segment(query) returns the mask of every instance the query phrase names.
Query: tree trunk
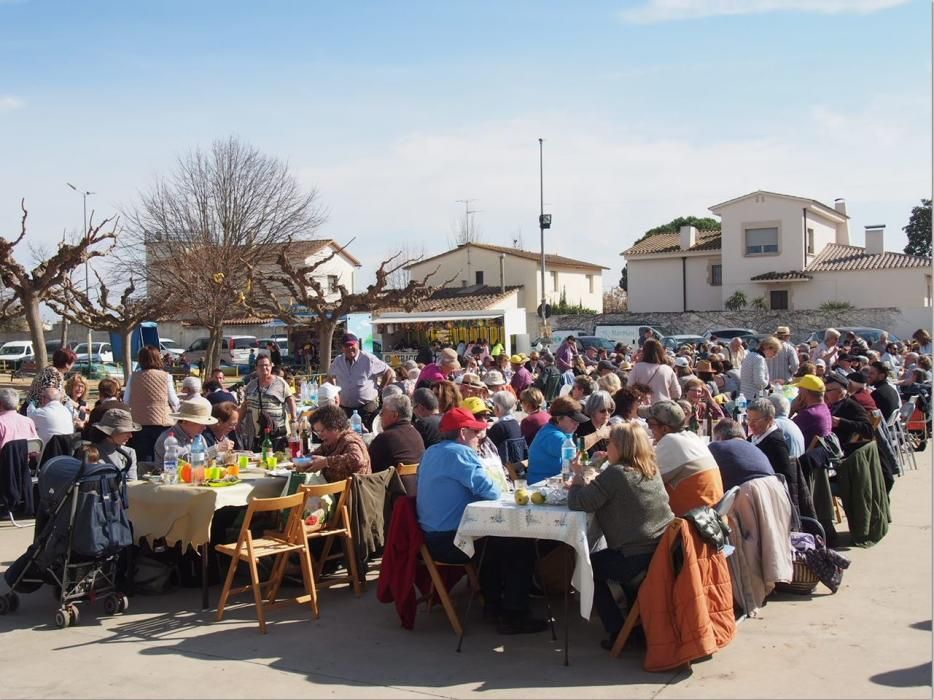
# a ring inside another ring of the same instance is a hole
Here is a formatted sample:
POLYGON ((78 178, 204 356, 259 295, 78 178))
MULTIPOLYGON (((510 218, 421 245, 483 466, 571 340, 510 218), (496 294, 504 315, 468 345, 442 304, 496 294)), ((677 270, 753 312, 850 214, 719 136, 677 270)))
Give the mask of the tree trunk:
POLYGON ((31 294, 22 294, 20 301, 23 308, 30 331, 31 339, 33 344, 37 369, 40 370, 44 368, 48 365, 48 357, 45 345, 44 332, 41 319, 38 299, 31 294))
POLYGON ((322 318, 319 322, 318 332, 319 336, 319 364, 318 371, 323 374, 327 373, 331 363, 331 351, 333 335, 337 325, 337 321, 322 318))
POLYGON ((122 336, 123 343, 124 387, 129 382, 129 378, 132 370, 132 343, 131 345, 132 328, 125 329, 121 329, 120 332, 122 336))
MULTIPOLYGON (((207 373, 213 368, 219 366, 219 360, 223 335, 223 323, 210 329, 210 338, 207 351, 204 360, 204 372, 207 373)), ((202 375, 202 380, 205 378, 202 375)))

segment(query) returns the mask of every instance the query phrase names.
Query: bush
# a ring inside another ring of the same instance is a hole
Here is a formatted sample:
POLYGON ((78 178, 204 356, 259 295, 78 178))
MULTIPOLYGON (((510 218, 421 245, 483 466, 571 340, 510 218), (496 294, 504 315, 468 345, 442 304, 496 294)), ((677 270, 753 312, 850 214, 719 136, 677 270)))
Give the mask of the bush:
POLYGON ((847 312, 852 311, 856 308, 852 303, 844 301, 834 300, 823 302, 819 307, 819 311, 833 313, 847 312))
POLYGON ((728 310, 733 311, 741 310, 747 306, 747 299, 745 294, 741 291, 736 291, 731 297, 726 300, 725 305, 728 310))

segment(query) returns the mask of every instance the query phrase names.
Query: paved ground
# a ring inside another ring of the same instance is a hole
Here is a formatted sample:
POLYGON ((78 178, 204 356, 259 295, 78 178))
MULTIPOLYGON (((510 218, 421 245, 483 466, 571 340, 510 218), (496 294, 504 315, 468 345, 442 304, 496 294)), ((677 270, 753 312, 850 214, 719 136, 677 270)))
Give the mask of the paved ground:
MULTIPOLYGON (((20 611, 0 619, 3 668, 0 697, 333 697, 338 698, 465 697, 482 693, 484 697, 745 697, 931 697, 931 554, 931 448, 918 459, 921 469, 898 480, 893 493, 894 522, 886 539, 873 549, 847 551, 853 562, 836 596, 820 586, 812 599, 776 595, 757 619, 743 621, 731 646, 688 671, 648 675, 641 668, 641 652, 630 647, 618 661, 598 648, 599 625, 572 617, 570 667, 563 667, 561 647, 546 634, 502 639, 472 613, 462 654, 455 653, 456 641, 440 609, 419 613, 414 632, 400 629, 393 607, 375 601, 375 581, 361 600, 342 588, 322 592, 320 621, 293 607, 273 612, 268 636, 258 634, 251 607, 234 608, 221 624, 198 610, 199 591, 185 588, 163 596, 135 596, 128 614, 107 618, 99 605, 83 607, 80 627, 58 630, 53 623, 54 607, 48 588, 23 597, 20 611)), ((14 530, 8 523, 0 527, 0 570, 18 556, 32 537, 31 529, 14 530)))

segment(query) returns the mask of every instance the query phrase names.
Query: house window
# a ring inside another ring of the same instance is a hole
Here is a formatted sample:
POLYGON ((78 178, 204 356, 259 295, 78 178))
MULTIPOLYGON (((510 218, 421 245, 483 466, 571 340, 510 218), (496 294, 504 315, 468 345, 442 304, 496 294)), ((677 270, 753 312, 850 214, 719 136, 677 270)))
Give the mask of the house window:
POLYGON ((484 285, 484 272, 480 270, 475 271, 475 283, 478 285, 484 285))
POLYGON ((327 288, 330 293, 336 293, 338 290, 338 275, 327 275, 327 288))
POLYGON ((778 245, 778 227, 769 227, 765 228, 749 228, 745 229, 745 256, 764 255, 771 255, 778 254, 779 250, 778 245))
POLYGON ((788 310, 788 290, 774 290, 770 292, 770 308, 773 310, 788 310))
POLYGON ((558 286, 558 271, 553 271, 549 274, 551 275, 552 289, 557 292, 558 286))
POLYGON ((710 282, 711 286, 722 286, 722 264, 712 264, 710 270, 710 282))
POLYGON ((807 251, 806 251, 808 255, 814 255, 815 251, 814 228, 808 228, 807 231, 807 251))
POLYGON ((587 275, 588 284, 589 288, 589 293, 592 294, 594 293, 594 275, 590 274, 592 275, 587 275))

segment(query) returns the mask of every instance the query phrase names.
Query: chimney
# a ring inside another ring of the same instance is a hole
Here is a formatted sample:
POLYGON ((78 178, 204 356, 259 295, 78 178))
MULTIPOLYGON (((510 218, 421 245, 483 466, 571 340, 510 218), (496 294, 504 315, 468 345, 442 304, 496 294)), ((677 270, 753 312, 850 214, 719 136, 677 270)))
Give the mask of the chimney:
POLYGON ((865 253, 868 255, 880 255, 884 253, 884 239, 885 225, 867 225, 865 228, 865 253))
MULTIPOLYGON (((850 245, 849 229, 848 220, 845 220, 842 224, 837 224, 836 228, 835 243, 839 245, 850 245)), ((834 199, 834 209, 843 216, 847 218, 847 209, 845 199, 841 198, 834 199)))
POLYGON ((681 250, 688 250, 696 244, 697 238, 697 229, 693 226, 682 226, 680 229, 680 244, 681 250))

